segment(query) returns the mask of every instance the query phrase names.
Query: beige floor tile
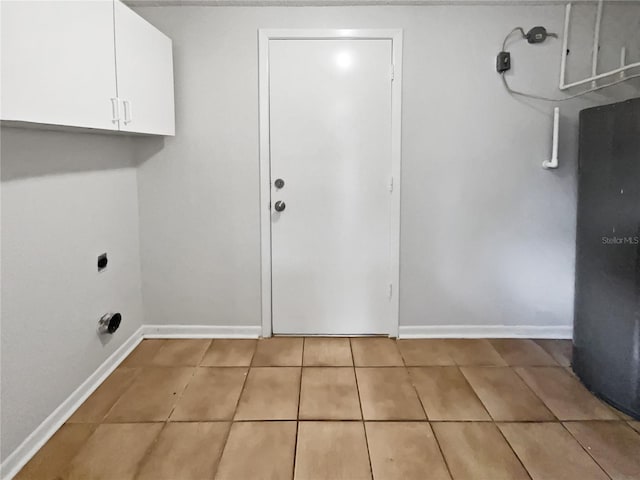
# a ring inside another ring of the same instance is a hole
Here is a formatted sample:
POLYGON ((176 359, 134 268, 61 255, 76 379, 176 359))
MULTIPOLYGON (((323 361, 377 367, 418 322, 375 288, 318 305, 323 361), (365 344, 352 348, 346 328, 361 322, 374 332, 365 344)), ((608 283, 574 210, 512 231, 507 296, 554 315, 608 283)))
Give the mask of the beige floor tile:
POLYGON ((613 406, 605 402, 602 402, 613 412, 621 419, 625 421, 632 421, 635 419, 620 410, 619 410, 613 406))
POLYGON ((448 480, 450 477, 431 428, 427 422, 369 422, 365 424, 373 474, 375 480, 421 480, 425 479, 434 480, 448 480))
POLYGON ((610 405, 611 410, 612 408, 615 414, 616 413, 622 420, 631 422, 632 421, 634 420, 634 417, 631 416, 611 406, 610 405))
MULTIPOLYGON (((619 410, 613 406, 603 401, 602 403, 613 412, 616 416, 625 421, 632 421, 633 417, 630 416, 619 410)), ((571 366, 567 367, 562 367, 573 377, 578 379, 580 378, 576 375, 571 366)))
POLYGON ((160 434, 147 455, 142 462, 136 480, 200 480, 213 478, 226 439, 230 424, 221 422, 193 423, 168 423, 160 434))
POLYGON ((184 392, 180 398, 171 416, 171 421, 201 421, 232 420, 247 373, 247 367, 226 367, 222 368, 208 367, 200 367, 196 371, 194 376, 189 382, 184 392))
POLYGON ((328 338, 315 337, 311 338, 305 338, 304 343, 304 351, 303 366, 353 366, 350 342, 348 338, 328 338))
POLYGON ((492 419, 467 381, 458 368, 459 367, 415 367, 409 368, 410 377, 418 393, 429 420, 442 421, 488 421, 492 419))
POLYGON ((605 402, 603 402, 606 406, 622 420, 625 421, 632 421, 634 418, 621 411, 611 405, 610 405, 605 402))
POLYGON ((516 453, 527 469, 533 480, 607 480, 607 476, 571 435, 558 423, 511 423, 507 424, 500 424, 499 427, 516 453))
POLYGON ((607 473, 614 480, 635 480, 640 479, 640 436, 624 422, 609 422, 593 421, 591 422, 568 422, 564 424, 569 431, 607 473))
POLYGON ((140 373, 129 388, 119 399, 105 418, 104 422, 146 422, 165 421, 168 417, 194 372, 195 368, 187 367, 164 368, 160 367, 147 367, 141 369, 140 373))
POLYGON ((640 421, 628 421, 629 425, 636 430, 636 431, 640 433, 640 421))
POLYGON ((565 368, 543 367, 520 367, 515 370, 554 414, 561 420, 615 420, 620 419, 612 410, 594 396, 580 383, 578 379, 566 372, 565 368))
POLYGON ((358 386, 363 414, 365 420, 420 420, 425 419, 425 415, 409 376, 406 368, 386 367, 388 368, 356 368, 358 386))
POLYGON ((490 342, 506 362, 509 366, 558 366, 558 364, 551 355, 548 354, 542 347, 532 340, 528 339, 515 339, 507 338, 505 339, 491 339, 490 342))
POLYGON ((64 424, 22 469, 13 480, 52 480, 60 478, 62 474, 72 459, 86 442, 95 429, 96 425, 84 424, 64 424))
POLYGON ((446 341, 450 349, 450 354, 457 365, 465 366, 506 366, 506 363, 500 355, 487 339, 447 339, 446 341))
POLYGON ((104 424, 99 426, 70 464, 64 480, 126 480, 134 478, 140 462, 148 449, 163 427, 163 423, 137 423, 133 424, 104 424))
POLYGON ((456 365, 453 359, 450 355, 450 348, 446 340, 442 339, 407 339, 403 340, 398 340, 397 344, 404 362, 408 366, 439 366, 456 365))
POLYGON ((167 340, 163 339, 146 339, 141 342, 125 360, 121 363, 120 367, 127 367, 148 366, 152 364, 152 359, 157 353, 167 340))
POLYGON ((349 480, 372 479, 371 475, 363 422, 299 422, 295 467, 295 480, 349 480))
POLYGON ((510 367, 461 367, 462 372, 492 417, 496 421, 552 421, 556 418, 543 403, 510 367))
POLYGON ((75 412, 68 421, 71 423, 100 423, 118 399, 131 385, 139 372, 139 368, 127 368, 125 367, 116 369, 75 412))
POLYGON ((562 366, 567 367, 571 365, 572 351, 572 341, 570 340, 538 339, 534 341, 541 346, 546 351, 562 366))
POLYGON ((374 338, 351 338, 351 343, 354 362, 355 366, 366 367, 403 366, 404 364, 401 356, 395 341, 389 338, 376 337, 374 338))
POLYGON ((211 343, 211 339, 170 339, 165 342, 152 359, 152 364, 156 366, 169 366, 173 367, 184 366, 198 366, 204 355, 211 343))
POLYGON ((257 340, 251 339, 214 339, 210 347, 207 351, 201 363, 202 366, 217 366, 221 367, 246 366, 250 366, 257 344, 257 340))
POLYGON ((301 367, 254 367, 250 369, 236 412, 235 420, 297 420, 301 367))
POLYGON ((358 420, 362 418, 354 370, 350 367, 303 367, 302 375, 299 418, 306 420, 358 420))
POLYGON ((260 339, 257 344, 257 348, 252 361, 252 366, 302 366, 302 361, 303 343, 304 339, 301 337, 271 337, 273 338, 260 339))
MULTIPOLYGON (((455 480, 528 480, 529 477, 516 456, 498 430, 495 424, 488 422, 449 422, 445 423, 432 423, 436 437, 440 445, 450 471, 455 480)), ((551 477, 544 480, 552 480, 551 477)))
POLYGON ((233 424, 217 470, 215 480, 256 480, 260 479, 277 480, 288 480, 292 479, 296 436, 296 422, 241 422, 233 424))

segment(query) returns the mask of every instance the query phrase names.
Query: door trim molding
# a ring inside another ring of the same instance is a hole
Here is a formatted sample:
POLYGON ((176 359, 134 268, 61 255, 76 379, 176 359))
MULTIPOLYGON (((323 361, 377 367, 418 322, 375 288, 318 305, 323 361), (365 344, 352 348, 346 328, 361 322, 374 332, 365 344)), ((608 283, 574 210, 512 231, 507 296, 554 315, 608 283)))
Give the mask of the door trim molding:
POLYGON ((402 29, 258 29, 259 66, 259 140, 260 186, 261 264, 261 297, 262 337, 272 336, 271 220, 270 215, 271 190, 270 181, 269 63, 269 40, 304 39, 387 39, 392 41, 394 76, 392 84, 392 174, 394 181, 393 190, 391 194, 390 231, 390 279, 392 285, 391 312, 388 322, 388 335, 394 337, 398 336, 399 320, 400 217, 401 167, 401 129, 402 53, 403 33, 402 29))

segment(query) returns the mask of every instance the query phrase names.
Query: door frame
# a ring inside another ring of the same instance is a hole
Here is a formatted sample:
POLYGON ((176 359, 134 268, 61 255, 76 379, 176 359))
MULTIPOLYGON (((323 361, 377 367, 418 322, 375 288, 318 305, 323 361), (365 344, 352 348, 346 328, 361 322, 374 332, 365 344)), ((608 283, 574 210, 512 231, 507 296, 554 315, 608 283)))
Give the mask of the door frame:
POLYGON ((372 39, 386 39, 392 41, 392 62, 393 66, 392 99, 391 169, 392 173, 390 221, 390 300, 391 306, 387 332, 390 337, 398 337, 399 316, 400 226, 401 160, 401 131, 402 51, 403 33, 402 29, 258 29, 259 89, 259 141, 260 187, 261 267, 261 317, 263 337, 271 337, 273 329, 272 300, 271 227, 270 123, 269 70, 269 48, 270 40, 314 40, 337 39, 345 40, 372 39))

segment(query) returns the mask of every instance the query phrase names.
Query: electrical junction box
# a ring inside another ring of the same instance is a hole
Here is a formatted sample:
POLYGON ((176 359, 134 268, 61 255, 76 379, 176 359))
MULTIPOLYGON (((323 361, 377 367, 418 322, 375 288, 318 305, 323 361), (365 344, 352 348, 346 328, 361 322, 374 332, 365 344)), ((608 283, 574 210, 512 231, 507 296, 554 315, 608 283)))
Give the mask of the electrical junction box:
POLYGON ((511 66, 510 52, 501 51, 497 56, 496 63, 496 69, 498 73, 502 73, 509 70, 511 66))

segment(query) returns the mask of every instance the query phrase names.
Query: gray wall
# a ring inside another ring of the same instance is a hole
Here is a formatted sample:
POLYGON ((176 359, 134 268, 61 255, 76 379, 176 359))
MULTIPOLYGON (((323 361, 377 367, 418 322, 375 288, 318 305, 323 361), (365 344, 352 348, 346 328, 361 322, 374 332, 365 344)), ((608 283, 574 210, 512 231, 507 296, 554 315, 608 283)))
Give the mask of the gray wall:
POLYGON ((3 128, 1 132, 1 152, 2 306, 1 357, 1 456, 3 460, 114 351, 139 328, 143 319, 140 276, 136 171, 133 165, 133 139, 115 136, 3 128), (120 311, 124 317, 120 329, 110 338, 99 338, 96 331, 97 321, 102 314, 111 311, 120 311), (97 255, 108 251, 109 262, 108 269, 98 274, 96 265, 97 255))
MULTIPOLYGON (((570 326, 572 317, 576 199, 577 111, 585 106, 639 95, 638 83, 591 95, 589 100, 562 103, 560 169, 549 173, 540 166, 550 155, 552 105, 507 96, 493 67, 505 34, 516 26, 546 25, 551 31, 562 31, 564 6, 537 7, 479 6, 292 8, 137 7, 137 11, 169 35, 174 41, 177 135, 167 139, 163 150, 150 141, 140 153, 142 163, 139 174, 144 303, 149 323, 221 325, 256 325, 260 323, 260 287, 257 28, 374 28, 403 27, 405 35, 403 101, 400 321, 403 325, 535 325, 570 326)), ((522 41, 513 45, 512 86, 542 94, 558 95, 561 41, 531 46, 522 41)), ((629 60, 640 61, 640 4, 605 7, 602 69, 616 65, 624 38, 629 50, 629 60)), ((589 74, 594 6, 575 7, 576 22, 572 28, 569 81, 589 74)))

